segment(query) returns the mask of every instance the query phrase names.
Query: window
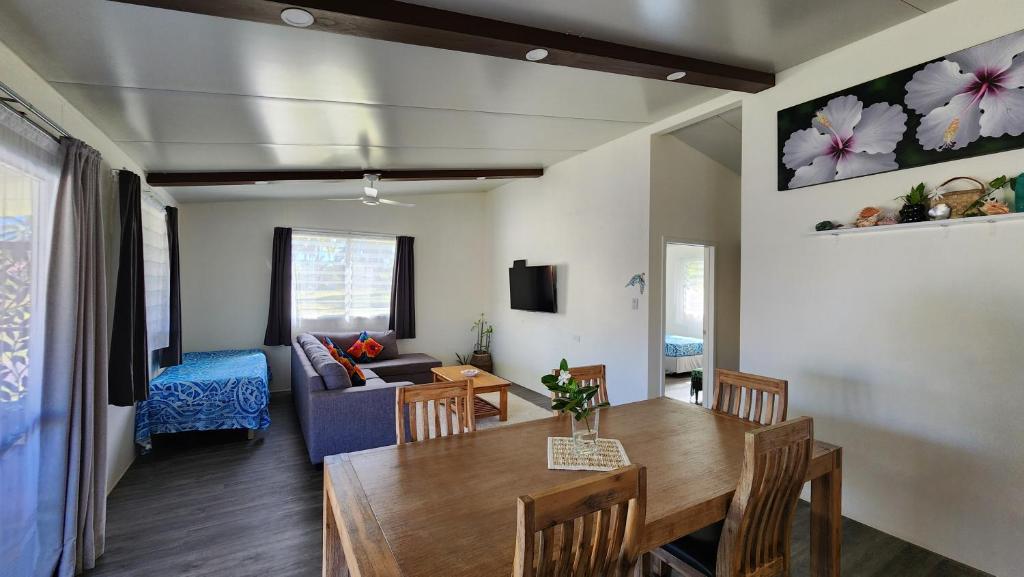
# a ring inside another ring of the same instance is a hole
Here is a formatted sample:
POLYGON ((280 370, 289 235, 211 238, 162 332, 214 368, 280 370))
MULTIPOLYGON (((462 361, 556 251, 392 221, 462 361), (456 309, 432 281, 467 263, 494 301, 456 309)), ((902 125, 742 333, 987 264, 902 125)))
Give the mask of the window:
POLYGON ((293 328, 297 331, 385 330, 388 324, 396 247, 395 237, 362 235, 357 233, 328 233, 302 232, 295 230, 292 239, 292 268, 293 328))
POLYGON ((698 319, 703 319, 704 311, 704 260, 688 260, 682 267, 682 306, 684 315, 698 319))
POLYGON ((57 143, 4 106, 0 106, 0 496, 0 559, 4 559, 4 574, 19 575, 33 574, 34 559, 47 559, 60 548, 61 531, 49 520, 62 518, 50 503, 63 503, 64 485, 57 486, 46 473, 52 468, 43 466, 44 438, 52 438, 56 413, 51 409, 47 420, 41 367, 45 358, 43 333, 45 313, 47 276, 54 202, 60 170, 59 150, 57 143))
POLYGON ((162 349, 169 345, 170 299, 170 287, 169 244, 167 231, 166 214, 164 207, 154 200, 144 196, 142 206, 144 275, 148 342, 150 350, 162 349))

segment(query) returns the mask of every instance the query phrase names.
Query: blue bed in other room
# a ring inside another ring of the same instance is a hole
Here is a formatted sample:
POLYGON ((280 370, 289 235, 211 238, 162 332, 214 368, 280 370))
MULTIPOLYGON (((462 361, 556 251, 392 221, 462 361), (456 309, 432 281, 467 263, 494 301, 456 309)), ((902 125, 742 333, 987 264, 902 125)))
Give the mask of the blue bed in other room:
POLYGON ((674 374, 691 372, 695 369, 702 368, 703 354, 703 339, 676 335, 666 335, 664 349, 664 369, 666 373, 674 374))
POLYGON ((191 431, 226 429, 266 429, 270 424, 268 405, 270 372, 266 357, 261 350, 251 349, 184 353, 183 364, 168 368, 150 382, 149 399, 137 403, 135 441, 146 450, 151 449, 151 434, 191 431))

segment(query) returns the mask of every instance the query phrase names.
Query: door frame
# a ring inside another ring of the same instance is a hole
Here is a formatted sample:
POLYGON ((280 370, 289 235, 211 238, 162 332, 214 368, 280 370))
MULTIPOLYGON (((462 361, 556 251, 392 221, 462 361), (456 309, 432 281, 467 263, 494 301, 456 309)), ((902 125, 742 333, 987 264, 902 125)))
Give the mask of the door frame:
POLYGON ((704 367, 704 392, 702 403, 705 407, 710 407, 708 391, 709 377, 713 378, 716 365, 715 346, 716 342, 715 331, 717 312, 715 304, 716 249, 718 243, 673 236, 663 236, 661 243, 660 273, 661 281, 658 323, 659 329, 658 377, 660 382, 659 391, 662 397, 665 393, 665 359, 663 349, 667 326, 666 320, 668 288, 667 263, 669 245, 685 245, 703 247, 705 262, 704 293, 704 367))

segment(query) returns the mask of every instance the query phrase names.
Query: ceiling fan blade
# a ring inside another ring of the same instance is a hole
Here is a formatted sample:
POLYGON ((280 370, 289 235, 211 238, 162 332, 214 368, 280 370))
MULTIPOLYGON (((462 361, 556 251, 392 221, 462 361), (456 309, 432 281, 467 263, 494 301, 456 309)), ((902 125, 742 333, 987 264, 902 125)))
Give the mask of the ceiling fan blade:
POLYGON ((324 200, 335 201, 361 201, 364 199, 362 198, 330 198, 324 200))
POLYGON ((406 207, 415 207, 415 204, 404 203, 386 199, 378 198, 379 203, 395 206, 406 207))

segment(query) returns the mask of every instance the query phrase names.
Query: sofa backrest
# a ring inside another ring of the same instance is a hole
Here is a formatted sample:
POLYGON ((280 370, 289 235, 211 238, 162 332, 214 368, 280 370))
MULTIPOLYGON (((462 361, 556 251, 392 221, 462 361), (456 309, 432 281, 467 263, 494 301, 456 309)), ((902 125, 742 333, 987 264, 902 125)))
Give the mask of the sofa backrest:
MULTIPOLYGON (((327 348, 315 337, 306 332, 297 336, 293 345, 293 349, 298 345, 302 355, 320 379, 319 383, 320 387, 332 390, 337 389, 343 389, 353 386, 346 369, 333 358, 327 348)), ((311 387, 311 391, 316 389, 311 387)))
MULTIPOLYGON (((395 330, 389 330, 385 331, 367 331, 369 336, 385 347, 375 360, 389 360, 398 358, 400 353, 397 343, 397 336, 395 330)), ((324 337, 328 337, 341 351, 345 351, 352 346, 362 332, 343 332, 341 333, 314 333, 311 335, 317 339, 324 337)))

